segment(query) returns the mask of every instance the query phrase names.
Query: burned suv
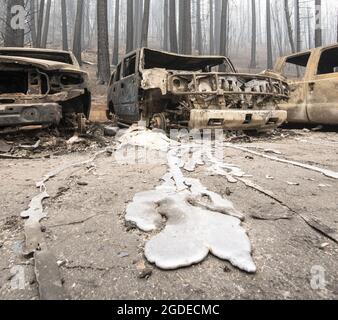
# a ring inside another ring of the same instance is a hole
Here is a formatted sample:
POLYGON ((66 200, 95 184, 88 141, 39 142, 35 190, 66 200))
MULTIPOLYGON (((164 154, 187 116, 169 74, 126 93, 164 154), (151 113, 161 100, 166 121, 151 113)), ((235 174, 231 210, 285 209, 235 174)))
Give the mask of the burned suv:
POLYGON ((53 124, 58 124, 62 118, 72 114, 83 114, 88 118, 91 106, 91 94, 88 88, 88 76, 86 72, 82 72, 74 55, 70 52, 41 49, 17 48, 0 48, 0 127, 18 127, 36 125, 47 126, 53 124))
POLYGON ((266 75, 257 75, 237 73, 230 60, 222 56, 187 56, 158 51, 146 48, 142 48, 128 54, 118 65, 111 78, 108 93, 108 112, 110 117, 115 116, 119 122, 130 124, 140 121, 146 121, 148 127, 157 128, 164 130, 175 128, 206 129, 247 130, 263 130, 275 128, 283 123, 287 117, 287 112, 277 109, 278 103, 287 100, 289 95, 288 86, 280 77, 274 77, 266 75))

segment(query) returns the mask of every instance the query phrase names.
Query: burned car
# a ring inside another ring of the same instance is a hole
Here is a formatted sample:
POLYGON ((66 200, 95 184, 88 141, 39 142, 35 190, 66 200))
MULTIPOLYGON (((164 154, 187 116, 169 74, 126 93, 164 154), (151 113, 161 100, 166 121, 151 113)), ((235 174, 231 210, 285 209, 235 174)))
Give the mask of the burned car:
POLYGON ((288 122, 293 123, 325 124, 330 125, 338 125, 338 45, 330 46, 318 48, 300 53, 293 54, 289 56, 283 57, 278 60, 274 69, 275 77, 279 74, 287 78, 290 89, 290 98, 288 102, 279 104, 279 109, 288 111, 288 122))
POLYGON ((44 126, 48 126, 54 124, 59 124, 60 120, 70 115, 79 114, 84 114, 88 119, 91 106, 91 94, 88 88, 88 77, 87 73, 81 70, 77 61, 73 54, 70 52, 42 49, 18 48, 0 48, 0 127, 44 126))
POLYGON ((245 130, 263 130, 276 128, 286 120, 287 115, 285 111, 277 110, 277 104, 288 99, 288 85, 279 77, 238 73, 229 59, 222 56, 188 56, 141 48, 125 56, 123 60, 118 65, 111 78, 108 91, 108 115, 117 117, 119 122, 130 124, 140 121, 146 121, 148 127, 157 128, 165 130, 172 128, 208 129, 245 130))

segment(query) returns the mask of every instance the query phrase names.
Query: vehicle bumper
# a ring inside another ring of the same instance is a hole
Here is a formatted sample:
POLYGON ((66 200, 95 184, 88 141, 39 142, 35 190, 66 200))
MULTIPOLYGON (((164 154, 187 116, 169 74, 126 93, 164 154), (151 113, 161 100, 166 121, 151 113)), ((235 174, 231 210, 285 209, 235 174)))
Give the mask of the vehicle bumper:
POLYGON ((266 130, 273 129, 284 123, 287 119, 287 112, 280 110, 260 110, 258 111, 250 110, 200 110, 195 109, 191 111, 190 120, 189 125, 190 129, 215 129, 238 130, 266 130))
POLYGON ((59 124, 62 117, 62 109, 60 105, 56 103, 42 103, 34 104, 8 104, 0 105, 0 127, 22 126, 39 125, 46 125, 59 124))

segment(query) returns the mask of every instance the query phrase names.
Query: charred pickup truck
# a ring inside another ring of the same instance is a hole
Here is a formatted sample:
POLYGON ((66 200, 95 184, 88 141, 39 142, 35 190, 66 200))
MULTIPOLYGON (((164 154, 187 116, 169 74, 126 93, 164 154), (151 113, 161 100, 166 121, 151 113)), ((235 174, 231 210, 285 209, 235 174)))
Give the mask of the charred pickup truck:
POLYGON ((338 45, 318 48, 280 58, 277 62, 273 72, 268 74, 275 76, 281 75, 287 78, 290 89, 290 98, 288 102, 279 104, 279 109, 288 111, 288 122, 293 123, 302 123, 317 124, 338 125, 338 45))
POLYGON ((145 48, 141 48, 125 56, 112 75, 108 91, 108 110, 109 116, 116 117, 119 122, 129 124, 140 121, 146 121, 148 127, 166 130, 173 128, 208 129, 247 130, 264 130, 276 128, 286 120, 287 115, 285 111, 277 110, 277 105, 289 98, 288 86, 281 77, 237 73, 230 60, 222 56, 190 56, 174 54, 145 48))
POLYGON ((11 127, 36 126, 48 126, 54 124, 59 124, 60 120, 68 115, 83 114, 88 118, 91 106, 91 96, 88 86, 88 76, 86 72, 81 71, 78 62, 72 53, 68 52, 43 49, 13 48, 0 48, 0 128, 11 127))

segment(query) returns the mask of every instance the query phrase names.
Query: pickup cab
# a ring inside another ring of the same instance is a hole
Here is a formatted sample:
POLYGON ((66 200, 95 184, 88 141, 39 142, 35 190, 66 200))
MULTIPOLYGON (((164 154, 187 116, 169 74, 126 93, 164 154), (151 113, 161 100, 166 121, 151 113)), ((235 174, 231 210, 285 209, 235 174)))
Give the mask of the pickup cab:
POLYGON ((287 78, 290 90, 290 96, 289 101, 279 104, 279 109, 287 111, 288 115, 288 122, 293 123, 302 123, 317 124, 338 125, 338 45, 330 45, 332 46, 321 47, 279 58, 275 65, 274 72, 287 78))

